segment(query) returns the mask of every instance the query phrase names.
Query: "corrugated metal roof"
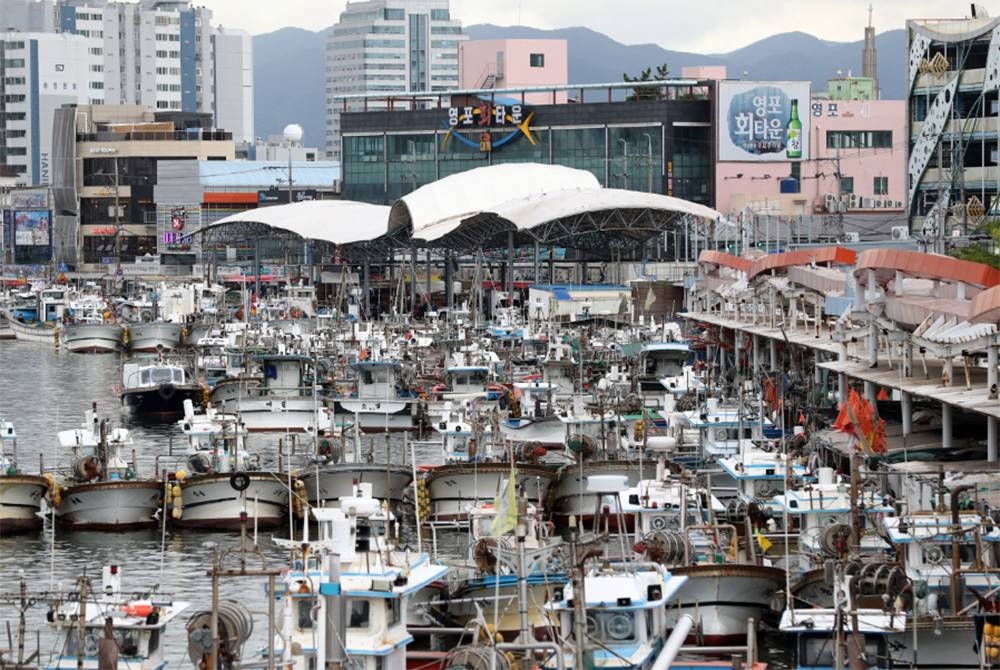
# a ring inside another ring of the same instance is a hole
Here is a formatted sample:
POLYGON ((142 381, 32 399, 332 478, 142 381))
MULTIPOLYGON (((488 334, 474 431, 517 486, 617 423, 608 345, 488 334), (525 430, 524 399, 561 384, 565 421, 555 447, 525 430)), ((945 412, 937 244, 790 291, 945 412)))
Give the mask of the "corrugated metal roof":
MULTIPOLYGON (((288 172, 288 163, 281 161, 199 161, 199 177, 203 187, 244 187, 250 189, 287 186, 288 172)), ((328 188, 341 179, 341 168, 339 162, 329 161, 292 161, 292 179, 294 188, 328 188)))

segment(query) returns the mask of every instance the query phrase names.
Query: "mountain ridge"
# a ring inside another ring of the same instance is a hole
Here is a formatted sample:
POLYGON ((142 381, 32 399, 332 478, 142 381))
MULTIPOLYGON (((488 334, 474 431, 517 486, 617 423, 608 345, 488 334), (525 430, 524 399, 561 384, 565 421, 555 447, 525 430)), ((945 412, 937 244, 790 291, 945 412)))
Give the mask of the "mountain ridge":
MULTIPOLYGON (((863 41, 839 42, 825 40, 801 31, 778 33, 726 53, 704 54, 672 50, 650 43, 626 45, 590 28, 579 26, 554 29, 476 24, 465 28, 471 39, 529 38, 566 39, 568 43, 569 84, 621 82, 623 74, 636 75, 644 68, 667 63, 671 76, 680 76, 682 67, 698 65, 725 65, 729 78, 746 78, 754 80, 809 80, 815 92, 825 90, 827 80, 841 73, 860 73, 863 41)), ((323 149, 325 142, 325 44, 333 26, 317 31, 288 27, 253 36, 256 135, 263 138, 280 133, 287 123, 300 123, 305 131, 305 143, 323 149)), ((906 45, 905 29, 884 31, 876 36, 882 98, 901 100, 904 96, 906 45)))

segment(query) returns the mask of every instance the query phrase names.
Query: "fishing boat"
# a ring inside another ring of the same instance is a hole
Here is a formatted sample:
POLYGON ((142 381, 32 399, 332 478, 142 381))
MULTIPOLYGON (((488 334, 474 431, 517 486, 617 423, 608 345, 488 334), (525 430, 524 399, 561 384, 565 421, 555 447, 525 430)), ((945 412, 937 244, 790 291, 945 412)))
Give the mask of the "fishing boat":
POLYGON ((67 289, 62 286, 38 290, 29 304, 21 303, 8 313, 9 327, 14 333, 17 340, 36 342, 56 346, 59 341, 59 335, 67 308, 67 289))
POLYGON ((355 485, 362 482, 371 484, 373 497, 387 501, 392 510, 400 509, 413 478, 413 468, 390 462, 388 449, 384 463, 370 462, 362 456, 359 431, 352 424, 335 426, 332 430, 328 430, 316 440, 316 452, 310 462, 298 471, 297 475, 309 505, 320 507, 337 507, 341 498, 348 497, 353 493, 355 485), (354 432, 354 438, 348 443, 348 432, 354 432))
POLYGON ((414 427, 413 411, 416 399, 405 387, 401 380, 402 363, 392 360, 360 360, 350 364, 356 375, 356 391, 348 397, 339 397, 336 402, 336 412, 350 415, 364 432, 390 432, 410 430, 414 427))
POLYGON ((123 327, 114 321, 109 303, 93 283, 88 283, 81 291, 70 299, 67 311, 67 317, 60 336, 60 344, 68 351, 82 353, 114 353, 122 348, 123 327))
POLYGON ((122 364, 122 381, 119 391, 122 404, 134 416, 144 419, 166 421, 176 421, 184 415, 184 401, 189 400, 201 405, 204 392, 200 384, 191 381, 187 370, 183 365, 169 361, 160 357, 144 359, 132 359, 122 364))
POLYGON ((17 457, 17 435, 13 423, 0 417, 0 537, 40 529, 43 522, 40 514, 42 502, 50 488, 50 481, 42 476, 25 474, 21 471, 17 457))
POLYGON ((122 590, 122 571, 118 565, 103 566, 101 583, 95 588, 86 576, 78 578, 76 590, 68 596, 55 599, 46 616, 49 626, 59 638, 54 655, 40 667, 44 670, 97 670, 109 667, 119 670, 160 670, 167 665, 167 628, 190 604, 158 596, 155 592, 127 591, 122 590))
POLYGON ((60 487, 58 503, 55 507, 55 519, 60 525, 79 530, 96 530, 121 531, 155 527, 159 524, 156 516, 161 500, 161 484, 156 480, 139 479, 133 466, 124 457, 123 450, 132 444, 129 432, 126 428, 110 428, 107 421, 99 419, 95 402, 87 412, 80 428, 58 432, 60 447, 69 452, 72 462, 71 471, 60 487))
POLYGON ((249 385, 245 382, 235 384, 236 394, 218 394, 226 398, 220 402, 220 409, 227 413, 238 414, 243 425, 251 432, 287 432, 316 434, 331 429, 332 424, 331 413, 326 406, 316 382, 312 358, 300 354, 265 354, 258 358, 263 378, 249 385))
POLYGON ((516 472, 517 486, 529 499, 540 503, 546 500, 549 487, 556 474, 555 468, 538 463, 539 458, 547 452, 540 445, 520 445, 511 452, 506 446, 494 444, 492 430, 489 424, 472 415, 469 405, 454 407, 448 402, 446 412, 432 427, 438 434, 442 464, 429 469, 419 485, 426 493, 429 504, 421 516, 424 520, 435 522, 467 520, 470 509, 482 502, 493 500, 512 471, 516 472))
POLYGON ((382 502, 372 497, 370 483, 357 484, 354 495, 343 498, 337 508, 312 508, 311 513, 319 526, 319 539, 311 541, 305 523, 302 537, 274 542, 294 553, 295 557, 284 577, 283 588, 270 596, 280 599, 280 628, 263 656, 274 655, 281 667, 296 670, 330 667, 331 663, 350 663, 359 670, 407 667, 406 650, 413 638, 407 629, 411 601, 419 591, 444 577, 448 569, 432 560, 426 553, 401 547, 393 516, 382 502))
POLYGON ((213 530, 239 530, 245 523, 259 529, 271 529, 280 525, 287 517, 291 481, 279 473, 261 470, 245 448, 246 429, 237 415, 219 413, 210 406, 203 413, 195 414, 193 402, 184 401, 184 417, 179 423, 187 442, 187 469, 179 469, 168 475, 165 504, 170 510, 171 523, 179 527, 213 530))

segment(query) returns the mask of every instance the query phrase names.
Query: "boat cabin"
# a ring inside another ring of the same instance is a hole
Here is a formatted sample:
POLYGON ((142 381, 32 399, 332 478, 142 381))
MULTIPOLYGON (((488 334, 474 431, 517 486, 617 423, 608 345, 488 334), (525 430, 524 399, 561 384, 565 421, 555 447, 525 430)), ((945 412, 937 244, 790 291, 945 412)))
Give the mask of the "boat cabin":
POLYGON ((311 359, 305 356, 290 354, 284 355, 268 355, 259 357, 263 380, 257 390, 262 395, 282 397, 291 397, 311 394, 313 389, 307 388, 311 383, 311 379, 307 375, 311 359))
POLYGON ((185 369, 179 365, 164 363, 157 361, 145 361, 141 362, 127 362, 123 364, 122 381, 123 389, 153 388, 165 384, 182 385, 187 383, 187 374, 185 369))
POLYGON ((401 364, 393 361, 359 361, 350 365, 357 372, 357 392, 355 397, 359 399, 383 400, 397 398, 401 396, 400 380, 401 364))

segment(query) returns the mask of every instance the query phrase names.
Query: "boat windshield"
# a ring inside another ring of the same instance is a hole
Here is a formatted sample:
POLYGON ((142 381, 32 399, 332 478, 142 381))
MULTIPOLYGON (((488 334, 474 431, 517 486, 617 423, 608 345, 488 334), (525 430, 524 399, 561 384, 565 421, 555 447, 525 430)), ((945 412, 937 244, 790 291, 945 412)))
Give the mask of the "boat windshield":
POLYGON ((183 383, 183 371, 178 368, 156 368, 151 371, 150 378, 152 384, 175 383, 183 383))

